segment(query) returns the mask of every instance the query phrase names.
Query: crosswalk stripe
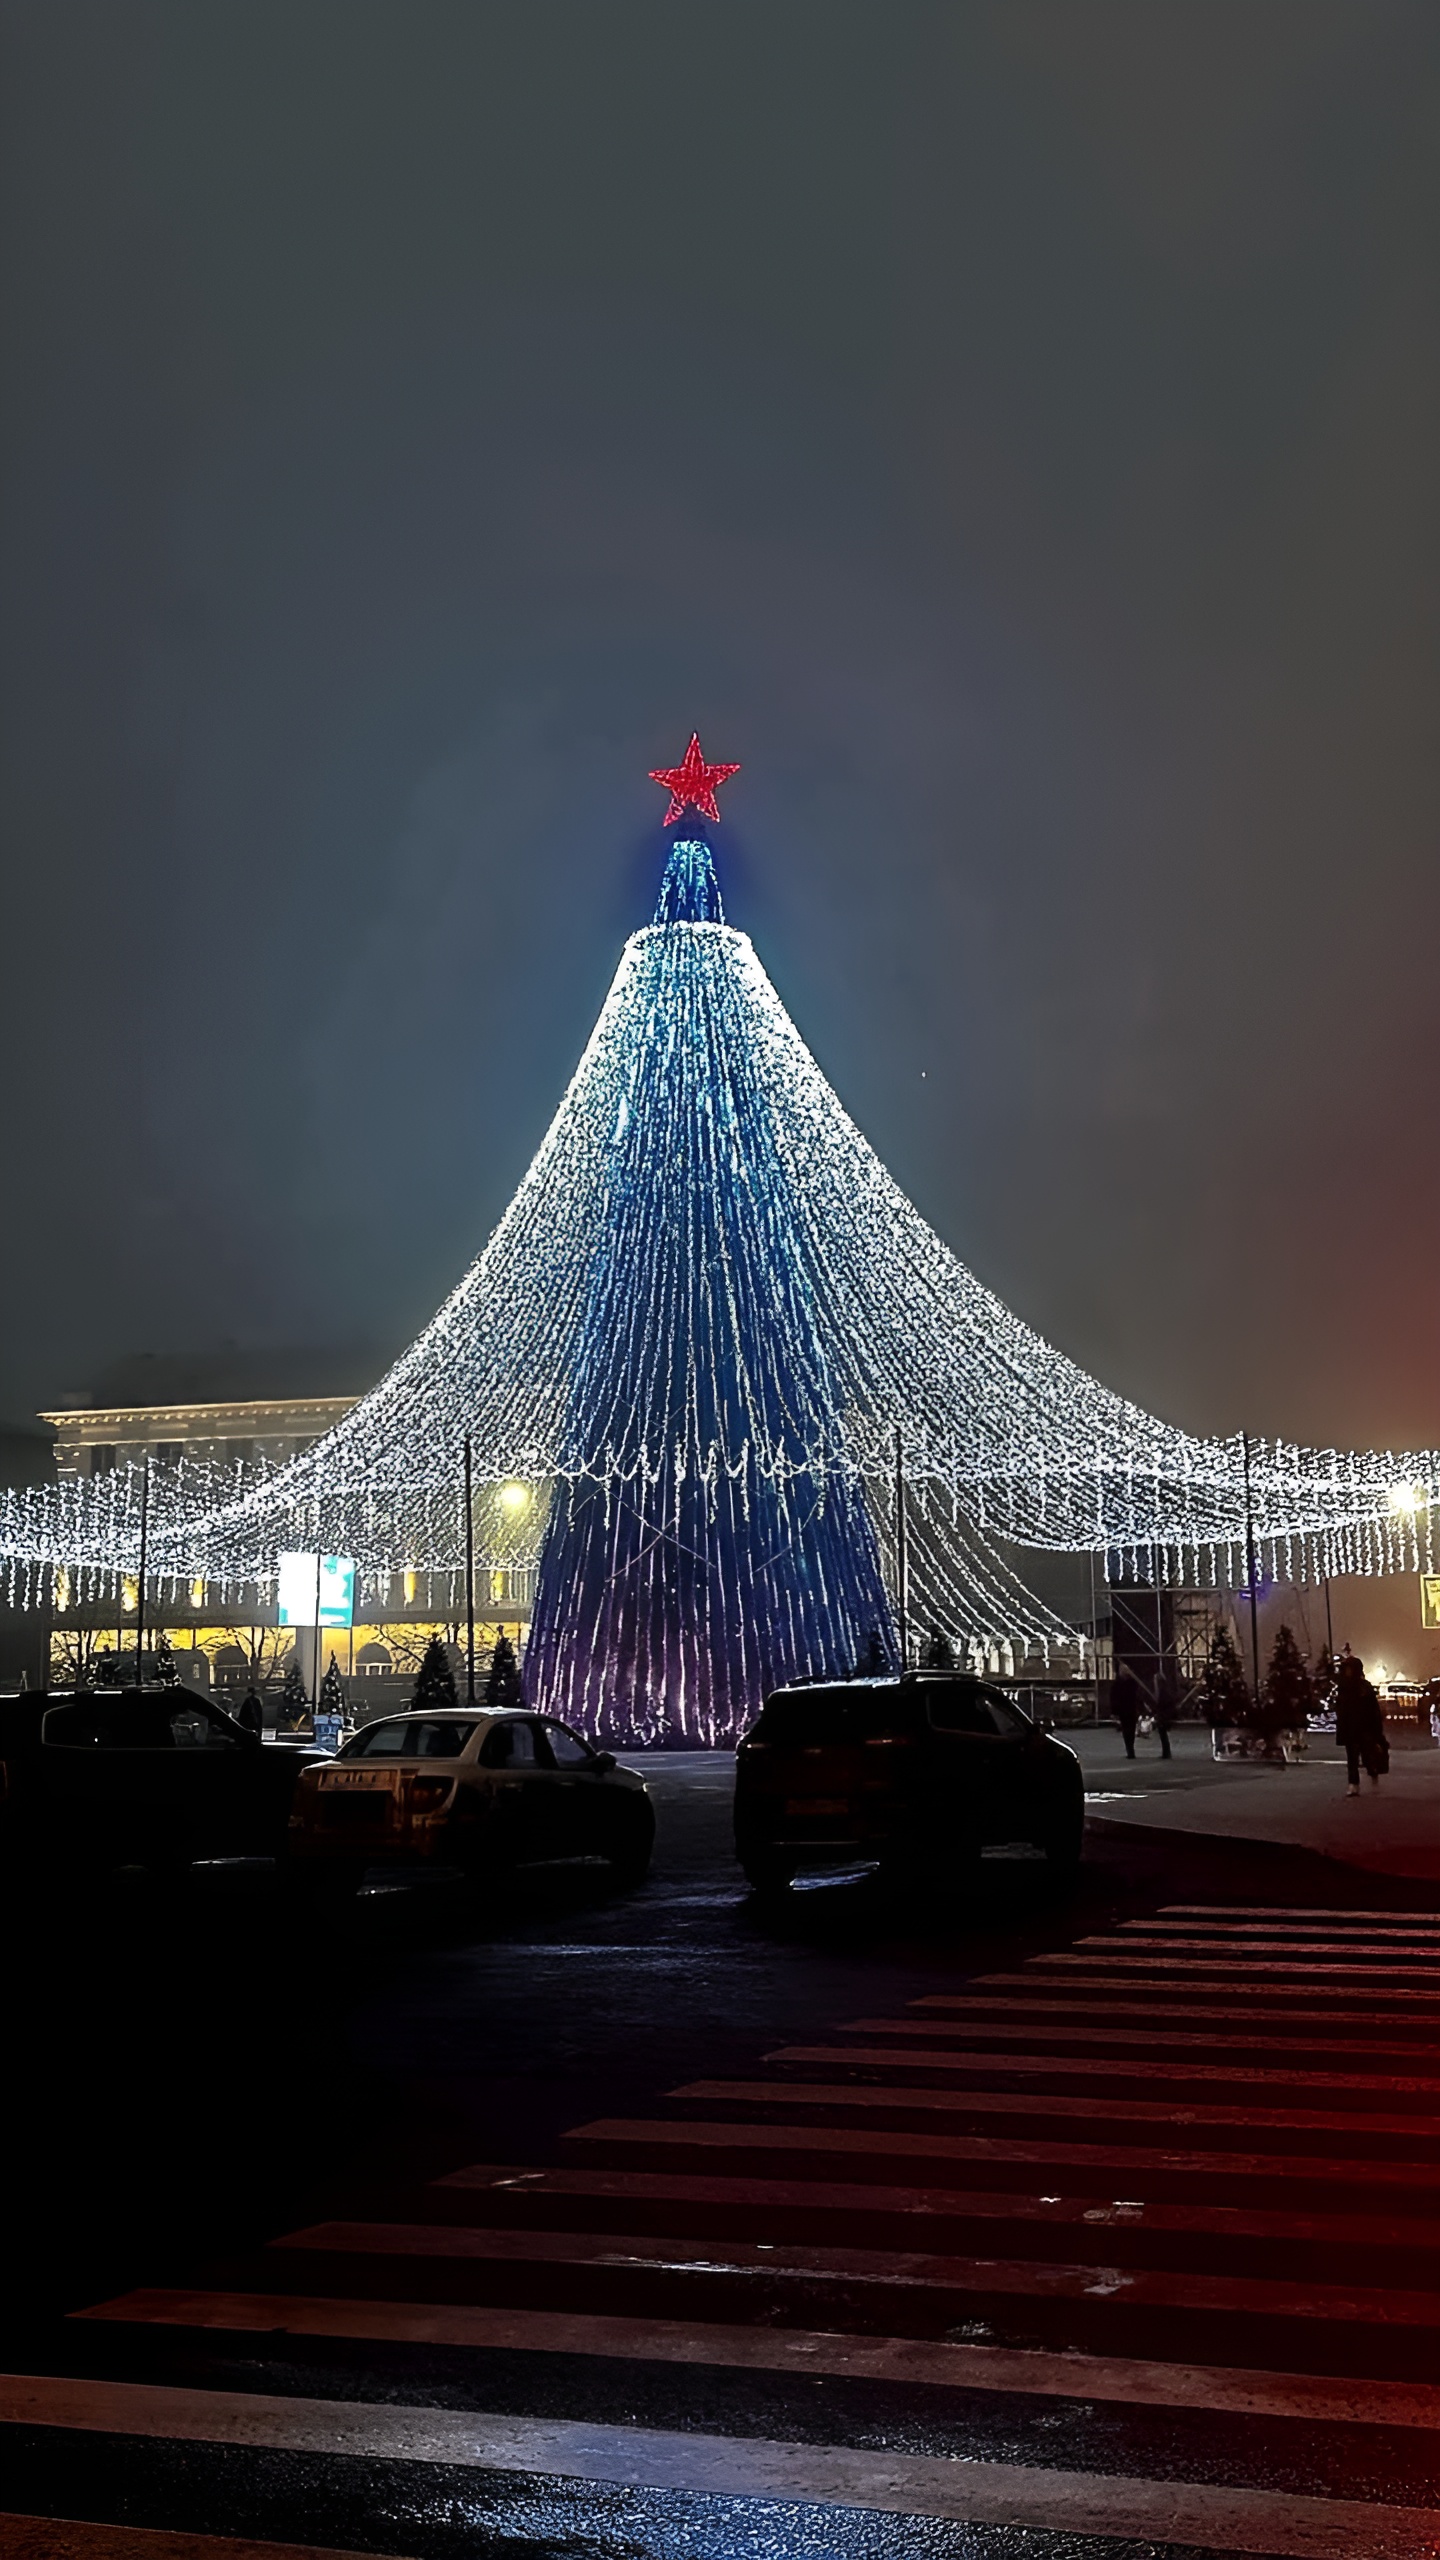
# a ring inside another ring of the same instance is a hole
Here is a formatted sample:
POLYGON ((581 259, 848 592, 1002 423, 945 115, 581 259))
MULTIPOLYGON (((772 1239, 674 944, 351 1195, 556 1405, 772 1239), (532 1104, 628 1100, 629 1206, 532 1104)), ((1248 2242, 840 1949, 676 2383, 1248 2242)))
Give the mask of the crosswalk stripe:
MULTIPOLYGON (((1136 2021, 1159 2017, 1254 2026, 1260 2014, 1269 2034, 1278 2028, 1333 2028, 1336 2010, 1293 2010, 1252 1993, 1233 2008, 1212 1999, 1185 1999, 1178 1984, 1125 1984, 1125 1999, 1115 1999, 1115 1988, 1106 1999, 1085 1999, 1086 1985, 1075 1981, 1035 1981, 1032 1974, 984 1974, 983 1981, 1012 1981, 1026 1999, 996 1992, 927 1992, 907 2003, 907 2010, 940 2010, 1012 2017, 1133 2017, 1136 2021)), ((1381 2017, 1379 2023, 1389 2036, 1410 2029, 1415 2038, 1431 2038, 1436 2021, 1426 2017, 1381 2017)), ((1363 2035, 1353 2041, 1357 2053, 1414 2053, 1414 2045, 1382 2045, 1363 2035)), ((1304 1992, 1283 1992, 1281 2000, 1304 1999, 1304 1992)), ((1342 2010, 1339 2021, 1350 2026, 1350 2014, 1342 2010)))
POLYGON ((275 2250, 349 2257, 381 2256, 475 2264, 600 2267, 608 2270, 685 2276, 792 2278, 805 2283, 906 2287, 922 2299, 927 2292, 1003 2295, 1124 2308, 1171 2308, 1307 2321, 1440 2329, 1440 2292, 1372 2286, 1306 2285, 1268 2277, 1211 2275, 1044 2260, 961 2257, 932 2252, 741 2242, 711 2243, 706 2254, 687 2254, 678 2239, 563 2231, 520 2231, 438 2225, 337 2221, 308 2227, 267 2244, 275 2250))
MULTIPOLYGON (((1076 1949, 1109 1948, 1124 1950, 1138 1948, 1162 1950, 1166 1953, 1198 1953, 1248 1968, 1275 1953, 1304 1958, 1306 1962, 1331 1956, 1372 1956, 1383 1970, 1389 1970, 1395 1958, 1386 1947, 1325 1938, 1302 1942, 1291 1938, 1253 1938, 1240 1941, 1209 1935, 1170 1936, 1143 1930, 1136 1924, 1128 1924, 1125 1932, 1077 1939, 1076 1949)), ((1435 1966, 1407 1966, 1402 1969, 1440 1980, 1440 1962, 1435 1966)), ((1414 1958, 1421 1951, 1411 1944, 1393 1952, 1414 1958)))
POLYGON ((1398 2077, 1391 2075, 1298 2070, 1239 2064, 1112 2058, 1089 2059, 1067 2054, 1050 2055, 1005 2051, 993 2054, 835 2046, 794 2046, 775 2049, 762 2058, 768 2063, 848 2064, 855 2067, 1002 2074, 1237 2085, 1407 2095, 1420 2100, 1440 2096, 1440 2079, 1398 2077))
POLYGON ((254 2540, 245 2537, 47 2517, 0 2511, 0 2550, 7 2560, 377 2560, 374 2551, 367 2555, 330 2546, 254 2540))
POLYGON ((73 2315, 86 2320, 172 2326, 200 2330, 401 2342, 812 2374, 1188 2409, 1223 2410, 1320 2422, 1440 2430, 1440 2386, 1227 2367, 824 2331, 466 2305, 145 2288, 73 2315))
POLYGON ((1434 1926, 1409 1928, 1373 1926, 1351 1932, 1315 1921, 1292 1924, 1282 1919, 1269 1922, 1227 1919, 1206 1920, 1197 1914, 1187 1918, 1159 1916, 1121 1923, 1123 1934, 1176 1936, 1189 1943, 1202 1929, 1207 1942, 1244 1944, 1253 1940, 1289 1943, 1301 1949, 1313 1943, 1335 1943, 1347 1946, 1367 1946, 1383 1951, 1395 1945, 1416 1949, 1430 1948, 1440 1952, 1440 1933, 1434 1926))
POLYGON ((1409 2116, 1300 2107, 1280 2108, 1085 2096, 1079 2093, 1000 2092, 894 2085, 699 2080, 669 2092, 674 2099, 745 2105, 806 2106, 1017 2115, 1055 2115, 1251 2131, 1331 2132, 1429 2141, 1440 2146, 1440 2126, 1432 2130, 1409 2116))
MULTIPOLYGON (((368 2402, 350 2403, 38 2378, 0 2383, 0 2420, 23 2410, 23 2423, 181 2441, 445 2465, 740 2499, 836 2507, 963 2522, 1267 2555, 1275 2560, 1431 2560, 1440 2530, 1440 2510, 1256 2490, 864 2449, 368 2402)), ((300 2560, 300 2547, 104 2526, 72 2529, 48 2520, 22 2520, 36 2532, 3 2540, 14 2560, 188 2560, 300 2560)))
MULTIPOLYGON (((1182 2003, 1192 2014, 1213 2015, 1214 2009, 1199 2007, 1233 1985, 1229 1967, 1185 1967, 1179 1980, 1176 1971, 1137 1957, 1128 1969, 1115 1966, 1100 1970, 1092 1960, 1072 1959, 1074 1970, 1057 1979, 1031 1972, 989 1973, 974 1977, 977 1990, 1010 1989, 1037 1995, 1057 1992, 1121 1994, 1134 2003, 1145 1997, 1153 2015, 1180 2013, 1162 2004, 1182 2003), (1185 1974, 1196 1977, 1196 1993, 1187 1996, 1185 1974)), ((1312 1986, 1303 1981, 1281 1982, 1263 1979, 1243 1983, 1246 2007, 1229 2013, 1253 2017, 1259 2012, 1283 2025, 1288 2019, 1349 2017, 1353 2009, 1363 2016, 1382 2016, 1386 2026, 1440 2027, 1440 1994, 1386 1981, 1350 1988, 1344 1983, 1315 1982, 1313 1991, 1323 1991, 1328 2005, 1324 2012, 1293 2006, 1312 1996, 1312 1986)), ((966 1995, 928 1995, 936 2006, 966 1995)))
POLYGON ((1125 2231, 1303 2243, 1323 2251, 1344 2248, 1440 2253, 1440 2220, 1148 2201, 1099 2202, 1091 2195, 1051 2195, 744 2176, 707 2177, 651 2171, 591 2171, 560 2168, 523 2173, 481 2162, 447 2173, 426 2192, 458 2190, 503 2206, 518 2201, 552 2213, 567 2200, 626 2210, 654 2205, 680 2222, 687 2208, 706 2229, 731 2214, 748 2228, 775 2228, 788 2219, 844 2216, 850 2221, 919 2223, 928 2234, 947 2223, 1013 2222, 1060 2227, 1076 2224, 1108 2230, 1111 2239, 1125 2231))
POLYGON ((1258 1952, 1219 1954, 1200 1960, 1176 1948, 1161 1954, 1086 1952, 1044 1952, 1029 1959, 1036 1967, 1088 1968, 1105 1974, 1181 1972, 1191 1978, 1217 1974, 1228 1980, 1255 1974, 1266 1980, 1276 1975, 1299 1977, 1328 1985, 1328 1980, 1406 1984, 1423 1982, 1440 1987, 1440 1967, 1322 1962, 1311 1963, 1282 1962, 1258 1952))
POLYGON ((1440 1938, 1440 1915, 1409 1914, 1393 1911, 1337 1911, 1315 1906, 1230 1906, 1217 1904, 1195 1905, 1162 1905, 1162 1916, 1180 1918, 1272 1921, 1281 1924, 1315 1922, 1337 1927, 1366 1924, 1404 1924, 1419 1930, 1431 1930, 1440 1938))
MULTIPOLYGON (((565 2138, 615 2144, 793 2152, 804 2158, 843 2152, 854 2158, 907 2158, 995 2168, 1048 2167, 1136 2183, 1156 2174, 1217 2182, 1245 2178, 1273 2187, 1278 2172, 1292 2186, 1396 2186, 1420 2192, 1440 2191, 1440 2163, 1361 2157, 1307 2157, 1298 2161, 1276 2152, 1240 2153, 1224 2149, 1161 2149, 1142 2145, 1063 2142, 804 2124, 601 2119, 568 2129, 565 2138)), ((1169 2109, 1162 2112, 1165 2121, 1179 2121, 1169 2109)))
MULTIPOLYGON (((1109 2049, 1138 2047, 1146 2051, 1263 2052, 1274 2056, 1277 2049, 1273 2031, 1246 2034, 1157 2030, 1151 2022, 1123 2028, 1066 2024, 1067 2007, 1061 2004, 1026 2003, 1023 2019, 1017 2017, 1014 2003, 954 2003, 957 2015, 941 2020, 866 2018, 843 2021, 841 2032, 932 2038, 967 2038, 974 2044, 1033 2042, 1081 2044, 1109 2049), (1042 2012, 1054 2008, 1053 2020, 1042 2012)), ((1304 2055, 1348 2058, 1365 2057, 1379 2061, 1414 2059, 1416 2048, 1358 2038, 1308 2037, 1289 2040, 1280 2050, 1304 2055)), ((1098 2005, 1082 2014, 1102 2019, 1115 2013, 1098 2005)), ((1373 2075, 1362 2075, 1368 2085, 1373 2075)), ((1254 2013, 1226 2012, 1231 2016, 1254 2013)))

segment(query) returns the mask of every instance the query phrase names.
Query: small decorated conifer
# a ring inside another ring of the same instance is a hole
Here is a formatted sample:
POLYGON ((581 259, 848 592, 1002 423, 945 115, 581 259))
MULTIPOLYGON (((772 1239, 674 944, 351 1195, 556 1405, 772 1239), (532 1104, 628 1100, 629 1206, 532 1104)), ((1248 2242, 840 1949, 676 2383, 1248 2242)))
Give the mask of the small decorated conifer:
POLYGON ((1269 1735, 1289 1731, 1303 1731, 1315 1701, 1315 1686, 1291 1629, 1283 1623, 1278 1630, 1262 1687, 1261 1726, 1269 1735))
POLYGON ((493 1707, 514 1708, 524 1704, 523 1682, 513 1642, 502 1629, 495 1646, 485 1686, 485 1703, 493 1707))
POLYGON ((413 1710, 454 1711, 458 1703, 454 1675, 446 1647, 438 1633, 430 1638, 423 1657, 410 1703, 413 1710))

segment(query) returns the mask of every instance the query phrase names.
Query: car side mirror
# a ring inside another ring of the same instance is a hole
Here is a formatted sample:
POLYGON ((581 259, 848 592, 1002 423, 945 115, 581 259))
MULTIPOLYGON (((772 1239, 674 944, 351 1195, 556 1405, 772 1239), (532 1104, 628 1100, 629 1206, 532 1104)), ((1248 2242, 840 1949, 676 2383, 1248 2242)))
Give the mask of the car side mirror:
POLYGON ((595 1754, 592 1764, 596 1772, 602 1776, 612 1773, 617 1765, 615 1756, 606 1750, 595 1754))

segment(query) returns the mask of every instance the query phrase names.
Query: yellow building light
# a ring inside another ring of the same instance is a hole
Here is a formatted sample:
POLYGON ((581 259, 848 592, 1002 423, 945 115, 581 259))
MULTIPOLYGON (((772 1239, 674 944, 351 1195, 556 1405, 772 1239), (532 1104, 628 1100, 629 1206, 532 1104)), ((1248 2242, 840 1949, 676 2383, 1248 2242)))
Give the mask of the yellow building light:
POLYGON ((205 1594, 205 1584, 203 1579, 196 1578, 191 1581, 189 1590, 190 1602, 191 1607, 197 1610, 203 1606, 205 1594))
POLYGON ((123 1614, 135 1614, 138 1607, 138 1577, 127 1575, 122 1580, 121 1606, 123 1614))
POLYGON ((417 1597, 419 1575, 414 1571, 407 1571, 403 1577, 405 1605, 410 1606, 415 1604, 417 1597))
POLYGON ((56 1569, 54 1581, 54 1606, 57 1611, 64 1611, 70 1606, 71 1594, 71 1579, 68 1570, 62 1566, 56 1569))

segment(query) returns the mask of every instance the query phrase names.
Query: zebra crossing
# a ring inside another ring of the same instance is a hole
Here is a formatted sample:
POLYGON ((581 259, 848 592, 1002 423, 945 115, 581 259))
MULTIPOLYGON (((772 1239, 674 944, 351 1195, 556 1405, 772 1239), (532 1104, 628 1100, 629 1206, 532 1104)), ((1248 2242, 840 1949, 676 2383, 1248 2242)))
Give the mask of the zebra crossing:
POLYGON ((281 2235, 248 2259, 88 2307, 73 2323, 89 2371, 0 2380, 0 2422, 36 2443, 124 2442, 132 2481, 145 2445, 222 2452, 240 2489, 215 2557, 239 2551, 245 2459, 329 2465, 310 2512, 286 2518, 292 2541, 421 2559, 508 2546, 518 2488, 542 2500, 558 2554, 584 2515, 588 2551, 652 2551, 687 2549, 981 2553, 1083 2548, 1245 2552, 1290 2560, 1434 2560, 1440 2549, 1440 1917, 1180 1904, 879 2014, 847 2017, 760 2055, 746 2076, 689 2079, 644 2112, 575 2123, 549 2162, 462 2162, 429 2185, 281 2235), (638 2423, 633 2382, 665 2375, 674 2423, 638 2423), (346 2506, 336 2463, 388 2483, 373 2512, 346 2506), (472 2519, 466 2540, 423 2505, 427 2478, 472 2519), (421 2485, 402 2518, 396 2476, 421 2485))

